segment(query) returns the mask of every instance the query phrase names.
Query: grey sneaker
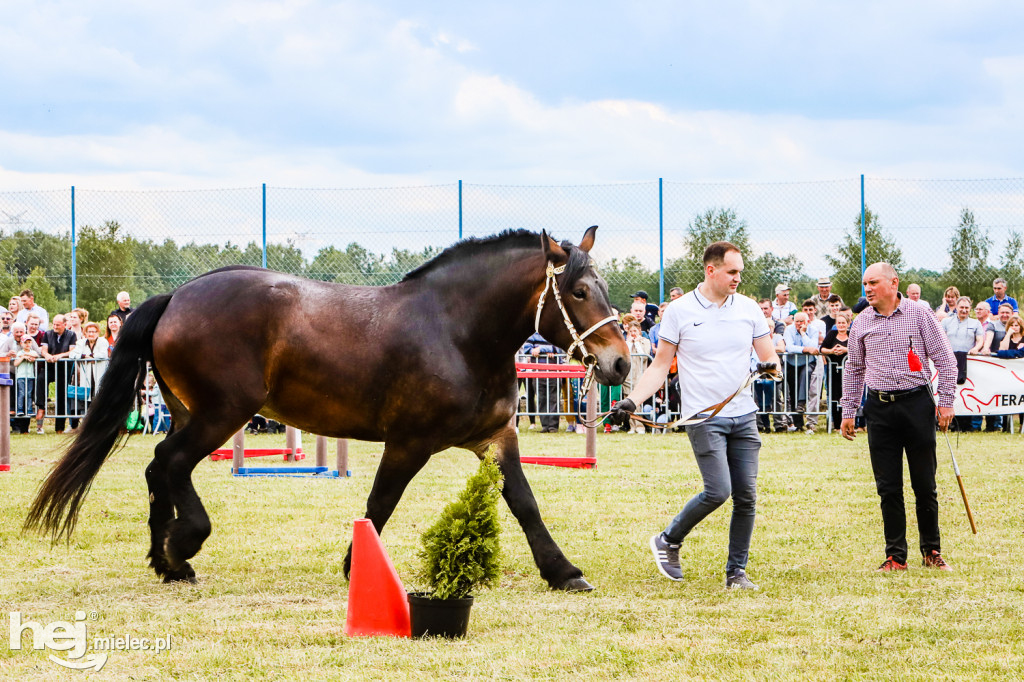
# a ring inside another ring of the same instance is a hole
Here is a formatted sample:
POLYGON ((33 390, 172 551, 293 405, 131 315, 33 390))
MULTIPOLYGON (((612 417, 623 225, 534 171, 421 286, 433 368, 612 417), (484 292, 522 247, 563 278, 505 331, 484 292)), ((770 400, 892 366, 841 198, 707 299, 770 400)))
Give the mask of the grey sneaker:
POLYGON ((679 552, 680 544, 675 544, 667 542, 664 538, 662 533, 658 533, 651 537, 649 544, 659 571, 663 575, 671 580, 677 581, 681 581, 683 577, 679 561, 679 552))
POLYGON ((755 590, 759 589, 757 585, 750 580, 743 569, 738 569, 727 575, 725 585, 725 590, 734 589, 755 590))

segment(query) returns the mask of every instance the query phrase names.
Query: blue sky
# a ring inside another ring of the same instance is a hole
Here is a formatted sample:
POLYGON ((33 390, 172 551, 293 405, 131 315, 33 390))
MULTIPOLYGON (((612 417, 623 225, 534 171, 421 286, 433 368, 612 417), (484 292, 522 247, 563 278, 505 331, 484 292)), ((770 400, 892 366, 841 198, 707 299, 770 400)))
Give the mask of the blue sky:
POLYGON ((0 2, 0 189, 103 188, 190 188, 247 186, 350 187, 466 182, 504 184, 586 184, 653 180, 782 182, 856 177, 1019 177, 1024 175, 1024 4, 1006 2, 739 2, 546 3, 260 2, 0 2))

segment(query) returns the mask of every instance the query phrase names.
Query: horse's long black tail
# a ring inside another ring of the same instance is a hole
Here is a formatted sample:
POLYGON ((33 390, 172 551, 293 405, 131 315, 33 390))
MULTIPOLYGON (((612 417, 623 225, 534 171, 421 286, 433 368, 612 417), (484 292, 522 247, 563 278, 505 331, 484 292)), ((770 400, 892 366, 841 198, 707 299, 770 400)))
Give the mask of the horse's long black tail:
POLYGON ((50 532, 55 542, 63 536, 70 537, 75 527, 79 510, 95 476, 109 455, 124 442, 126 420, 144 386, 147 361, 153 360, 152 338, 156 326, 171 299, 171 294, 162 294, 149 298, 131 313, 121 330, 107 370, 74 440, 42 484, 26 518, 25 528, 50 532))

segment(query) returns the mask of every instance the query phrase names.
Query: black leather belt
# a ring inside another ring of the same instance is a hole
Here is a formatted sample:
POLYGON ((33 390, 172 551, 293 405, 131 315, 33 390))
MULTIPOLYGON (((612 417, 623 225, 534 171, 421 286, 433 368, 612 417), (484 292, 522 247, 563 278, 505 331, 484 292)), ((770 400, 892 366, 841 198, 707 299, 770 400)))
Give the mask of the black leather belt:
POLYGON ((902 399, 914 396, 926 390, 925 385, 910 389, 895 391, 880 391, 868 388, 868 395, 877 399, 882 402, 895 402, 902 399))

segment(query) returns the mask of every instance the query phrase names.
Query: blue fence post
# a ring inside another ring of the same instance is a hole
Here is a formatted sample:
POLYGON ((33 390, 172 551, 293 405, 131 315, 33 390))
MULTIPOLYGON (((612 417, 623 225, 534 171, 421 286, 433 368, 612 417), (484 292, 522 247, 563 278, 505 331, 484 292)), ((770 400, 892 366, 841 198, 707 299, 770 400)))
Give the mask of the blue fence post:
POLYGON ((664 236, 663 232, 664 228, 663 191, 663 178, 659 178, 659 279, 659 303, 665 300, 664 265, 664 236))
POLYGON ((267 232, 266 230, 267 222, 266 183, 262 183, 262 267, 267 268, 267 232))
POLYGON ((75 194, 75 187, 71 185, 71 278, 71 309, 77 308, 77 269, 76 236, 75 194))
POLYGON ((458 182, 458 237, 461 242, 463 236, 463 182, 460 178, 458 182))
MULTIPOLYGON (((866 268, 866 223, 865 216, 866 212, 865 205, 865 184, 864 173, 860 175, 861 198, 861 270, 862 276, 866 268)), ((862 286, 861 295, 864 295, 863 281, 862 286)))

